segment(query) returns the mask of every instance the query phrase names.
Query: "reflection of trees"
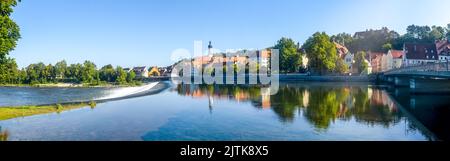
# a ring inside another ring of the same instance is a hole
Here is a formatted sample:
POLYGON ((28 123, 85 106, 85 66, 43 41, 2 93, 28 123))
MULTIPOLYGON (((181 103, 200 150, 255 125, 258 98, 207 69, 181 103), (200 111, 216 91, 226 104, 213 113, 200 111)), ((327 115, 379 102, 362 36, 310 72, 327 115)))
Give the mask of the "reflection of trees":
POLYGON ((344 90, 343 88, 335 89, 327 89, 323 87, 319 87, 310 90, 310 95, 309 104, 305 112, 305 116, 307 119, 309 121, 318 128, 328 128, 330 123, 335 121, 335 120, 341 113, 343 108, 345 108, 343 104, 345 100, 349 95, 349 91, 344 90))
POLYGON ((281 121, 291 121, 293 120, 295 116, 295 112, 301 107, 298 106, 302 106, 303 102, 302 97, 302 90, 297 88, 290 89, 292 88, 285 86, 279 88, 279 92, 275 95, 270 98, 273 111, 279 116, 281 121))
POLYGON ((9 135, 7 131, 3 131, 0 125, 0 141, 7 141, 8 139, 8 137, 9 135))
MULTIPOLYGON (((269 97, 270 105, 272 109, 282 122, 292 122, 295 118, 297 113, 302 111, 303 115, 311 124, 320 129, 327 129, 331 123, 337 120, 341 120, 346 121, 352 118, 358 122, 365 123, 371 125, 381 125, 388 127, 393 124, 397 123, 400 117, 392 101, 387 95, 386 91, 360 86, 350 86, 346 87, 340 86, 305 86, 285 85, 279 87, 279 92, 275 95, 269 97)), ((251 101, 254 107, 261 108, 265 97, 261 97, 261 88, 254 86, 209 85, 197 85, 193 86, 185 85, 179 85, 177 89, 178 93, 184 95, 188 95, 194 97, 206 97, 206 95, 211 95, 216 98, 226 99, 240 101, 251 101)))
POLYGON ((359 107, 353 109, 351 111, 358 122, 363 122, 372 125, 380 124, 388 128, 392 124, 398 122, 400 117, 396 111, 396 109, 393 104, 391 99, 390 99, 385 91, 376 89, 373 90, 373 94, 371 98, 369 98, 367 93, 361 89, 355 89, 357 90, 354 95, 355 97, 355 107, 359 107))

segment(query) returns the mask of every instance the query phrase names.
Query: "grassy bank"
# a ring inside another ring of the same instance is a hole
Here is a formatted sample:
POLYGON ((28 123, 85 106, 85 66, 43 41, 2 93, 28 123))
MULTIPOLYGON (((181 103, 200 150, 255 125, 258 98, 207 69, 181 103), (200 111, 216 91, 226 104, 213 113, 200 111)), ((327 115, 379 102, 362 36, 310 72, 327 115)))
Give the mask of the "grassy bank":
POLYGON ((84 107, 89 107, 93 108, 96 106, 96 102, 91 101, 91 102, 84 103, 62 104, 47 105, 39 106, 28 106, 6 107, 0 107, 0 121, 5 120, 16 118, 29 116, 41 114, 56 113, 84 107))

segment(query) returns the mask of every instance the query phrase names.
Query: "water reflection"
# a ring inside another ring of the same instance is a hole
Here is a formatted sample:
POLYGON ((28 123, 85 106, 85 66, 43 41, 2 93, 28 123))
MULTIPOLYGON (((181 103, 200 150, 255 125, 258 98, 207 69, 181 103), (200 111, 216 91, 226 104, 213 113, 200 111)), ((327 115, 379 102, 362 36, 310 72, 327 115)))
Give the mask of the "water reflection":
POLYGON ((4 130, 3 131, 1 125, 0 128, 0 141, 7 141, 8 139, 9 134, 8 131, 4 130))
MULTIPOLYGON (((208 98, 210 103, 209 107, 214 108, 214 99, 229 100, 233 100, 239 102, 250 102, 256 108, 266 110, 270 109, 279 117, 280 122, 290 123, 294 121, 297 116, 302 116, 317 129, 326 129, 337 120, 345 121, 353 119, 360 123, 366 124, 370 126, 380 125, 387 128, 399 123, 402 117, 397 106, 385 90, 374 88, 370 88, 366 85, 357 86, 353 85, 338 85, 319 85, 281 84, 279 91, 276 95, 269 95, 269 88, 250 86, 208 85, 178 85, 175 90, 181 95, 196 98, 208 98)), ((415 128, 413 125, 409 128, 415 128)))

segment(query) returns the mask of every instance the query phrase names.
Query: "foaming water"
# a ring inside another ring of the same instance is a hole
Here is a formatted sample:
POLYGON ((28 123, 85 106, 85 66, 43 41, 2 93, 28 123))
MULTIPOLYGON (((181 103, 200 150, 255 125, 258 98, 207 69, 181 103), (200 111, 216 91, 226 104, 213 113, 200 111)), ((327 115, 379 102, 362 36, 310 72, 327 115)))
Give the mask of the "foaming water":
POLYGON ((143 86, 135 87, 129 87, 113 89, 106 92, 109 92, 104 96, 100 98, 94 99, 97 100, 104 100, 115 99, 125 97, 142 93, 148 91, 157 85, 160 82, 155 82, 143 86))

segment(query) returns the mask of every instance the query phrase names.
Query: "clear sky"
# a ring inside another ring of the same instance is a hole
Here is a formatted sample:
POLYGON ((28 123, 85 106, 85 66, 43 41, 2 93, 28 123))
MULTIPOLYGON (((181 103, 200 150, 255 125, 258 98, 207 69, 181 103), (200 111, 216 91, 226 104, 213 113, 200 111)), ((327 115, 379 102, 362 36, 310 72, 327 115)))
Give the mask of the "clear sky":
POLYGON ((173 64, 169 57, 175 49, 184 48, 192 51, 194 40, 203 40, 205 49, 209 40, 213 41, 214 47, 222 50, 229 49, 249 48, 256 49, 272 46, 281 36, 289 37, 301 43, 317 31, 324 31, 330 34, 345 32, 352 33, 372 28, 377 29, 385 26, 403 34, 407 26, 411 24, 422 25, 438 25, 443 26, 450 22, 450 0, 444 0, 125 0, 23 0, 15 9, 13 18, 21 27, 22 39, 19 40, 17 48, 10 55, 16 59, 20 67, 24 67, 31 63, 43 62, 53 64, 60 60, 64 59, 70 63, 82 62, 86 60, 91 60, 99 66, 110 64, 128 67, 143 65, 154 65, 163 66, 173 64))

